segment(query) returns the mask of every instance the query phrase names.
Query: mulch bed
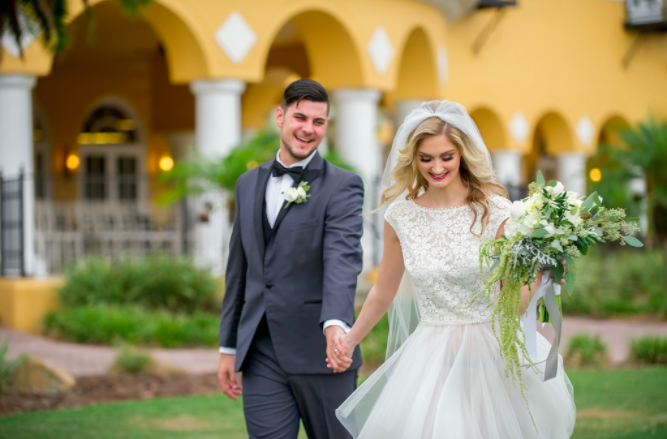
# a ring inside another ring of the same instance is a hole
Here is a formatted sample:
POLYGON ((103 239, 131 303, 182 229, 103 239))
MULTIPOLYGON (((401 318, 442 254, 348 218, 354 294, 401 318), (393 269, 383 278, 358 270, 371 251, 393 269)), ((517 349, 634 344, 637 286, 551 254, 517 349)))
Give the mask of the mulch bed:
POLYGON ((71 391, 60 395, 34 394, 27 394, 8 389, 0 396, 0 415, 7 415, 31 411, 81 406, 111 401, 150 399, 149 398, 187 395, 206 394, 221 392, 220 387, 215 374, 189 374, 174 373, 170 374, 122 374, 82 377, 77 378, 76 387, 71 391))

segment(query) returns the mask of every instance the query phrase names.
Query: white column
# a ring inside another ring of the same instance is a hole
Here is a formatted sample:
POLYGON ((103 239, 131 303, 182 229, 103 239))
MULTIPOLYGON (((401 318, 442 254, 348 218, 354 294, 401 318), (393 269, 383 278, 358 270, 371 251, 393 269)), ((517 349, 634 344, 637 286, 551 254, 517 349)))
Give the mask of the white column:
MULTIPOLYGON (((379 90, 371 89, 339 89, 332 93, 333 99, 336 104, 336 139, 335 146, 340 155, 358 171, 364 181, 365 189, 365 197, 364 212, 368 212, 376 207, 379 200, 378 193, 378 182, 382 172, 382 150, 377 138, 377 107, 381 94, 379 90)), ((364 217, 364 233, 362 239, 362 245, 364 252, 364 270, 372 268, 378 261, 381 247, 382 223, 374 218, 377 214, 364 217)))
POLYGON ((24 172, 23 200, 24 262, 26 274, 31 275, 34 271, 35 261, 34 238, 35 225, 34 210, 33 158, 32 90, 36 83, 36 77, 29 75, 0 75, 0 168, 4 178, 18 177, 20 170, 24 172))
POLYGON ((402 100, 395 103, 394 120, 396 131, 402 125, 405 119, 411 111, 418 108, 424 100, 413 99, 409 100, 402 100))
POLYGON ((191 90, 196 97, 196 145, 198 150, 207 156, 224 155, 235 146, 241 142, 241 96, 245 90, 245 82, 238 80, 197 80, 190 84, 191 90))
MULTIPOLYGON (((234 147, 241 143, 242 138, 241 115, 241 96, 245 89, 245 82, 238 80, 197 80, 190 83, 191 90, 196 97, 195 142, 198 151, 208 158, 222 158, 234 147)), ((228 249, 228 241, 231 230, 226 197, 220 191, 200 195, 195 202, 189 203, 190 217, 195 223, 194 232, 194 259, 197 266, 209 268, 216 277, 224 274, 228 249), (207 217, 207 221, 201 220, 207 217)))
POLYGON ((496 150, 491 152, 493 167, 496 173, 497 181, 508 189, 510 200, 518 200, 526 195, 521 188, 522 164, 522 153, 512 150, 496 150))
POLYGON ((518 186, 520 184, 522 171, 521 167, 522 161, 522 155, 520 152, 511 150, 496 150, 491 153, 494 170, 495 170, 498 182, 504 185, 518 186))
POLYGON ((558 154, 558 180, 563 183, 567 191, 574 191, 581 195, 586 194, 586 157, 583 153, 577 152, 566 152, 558 154))

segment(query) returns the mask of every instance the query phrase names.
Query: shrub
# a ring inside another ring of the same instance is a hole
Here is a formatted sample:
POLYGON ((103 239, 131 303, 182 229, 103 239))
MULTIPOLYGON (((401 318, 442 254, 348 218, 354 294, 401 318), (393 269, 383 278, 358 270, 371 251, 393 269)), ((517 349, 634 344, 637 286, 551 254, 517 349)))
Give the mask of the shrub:
POLYGON ((127 344, 122 344, 117 351, 116 358, 112 367, 112 371, 133 374, 144 373, 150 371, 152 364, 152 360, 150 354, 144 351, 127 344))
POLYGON ((21 356, 12 361, 7 361, 7 354, 9 343, 8 337, 0 347, 0 395, 4 390, 10 383, 13 377, 14 372, 19 365, 23 362, 24 358, 25 357, 21 356))
POLYGON ((648 364, 667 364, 667 337, 655 336, 646 336, 641 338, 632 340, 631 345, 631 357, 640 362, 648 364))
POLYGON ((571 296, 565 294, 563 300, 563 311, 567 314, 579 314, 606 317, 617 315, 644 314, 667 318, 667 278, 663 270, 662 255, 657 251, 649 252, 644 250, 628 249, 613 251, 603 248, 592 250, 589 255, 576 261, 576 279, 575 290, 571 296))
POLYGON ((44 323, 47 334, 78 343, 109 344, 120 342, 146 346, 174 347, 191 346, 213 347, 217 345, 219 322, 219 316, 198 311, 191 314, 175 314, 165 311, 150 311, 141 307, 128 305, 118 306, 101 304, 59 309, 47 315, 44 323))
POLYGON ((155 254, 135 261, 127 258, 114 261, 97 257, 91 257, 74 266, 66 273, 66 284, 59 291, 62 304, 67 307, 105 304, 116 305, 137 305, 153 309, 164 309, 176 312, 192 312, 199 309, 212 308, 217 285, 216 281, 208 271, 196 268, 190 259, 155 254))
POLYGON ((566 358, 569 364, 581 366, 598 366, 603 365, 606 361, 606 355, 607 347, 599 336, 591 336, 588 334, 576 334, 569 340, 566 352, 566 358))

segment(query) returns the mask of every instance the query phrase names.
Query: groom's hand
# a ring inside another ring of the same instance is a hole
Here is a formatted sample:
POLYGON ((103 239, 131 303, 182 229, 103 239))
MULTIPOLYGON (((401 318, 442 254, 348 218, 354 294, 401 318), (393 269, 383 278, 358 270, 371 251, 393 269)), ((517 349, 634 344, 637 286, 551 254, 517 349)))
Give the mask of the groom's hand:
POLYGON ((235 355, 227 354, 220 354, 220 359, 218 373, 218 377, 223 393, 233 400, 237 400, 237 397, 241 395, 242 386, 240 384, 235 373, 235 355))
MULTIPOLYGON (((341 326, 333 325, 326 328, 325 333, 327 341, 327 359, 328 367, 332 369, 335 372, 344 372, 349 368, 353 360, 345 355, 341 355, 335 343, 339 337, 345 334, 345 332, 341 326)), ((349 352, 350 357, 353 352, 349 352)))

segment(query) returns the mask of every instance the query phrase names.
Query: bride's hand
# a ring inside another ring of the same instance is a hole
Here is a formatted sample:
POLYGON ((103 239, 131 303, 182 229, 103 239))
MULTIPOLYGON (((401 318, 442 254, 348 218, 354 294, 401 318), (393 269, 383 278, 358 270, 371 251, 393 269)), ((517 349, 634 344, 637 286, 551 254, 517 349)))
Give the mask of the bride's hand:
MULTIPOLYGON (((355 346, 351 343, 347 334, 342 334, 336 336, 334 340, 334 352, 336 356, 337 364, 338 368, 337 372, 341 372, 347 370, 351 365, 353 361, 351 357, 354 351, 355 346)), ((332 368, 331 362, 327 359, 328 366, 326 367, 332 368)))

